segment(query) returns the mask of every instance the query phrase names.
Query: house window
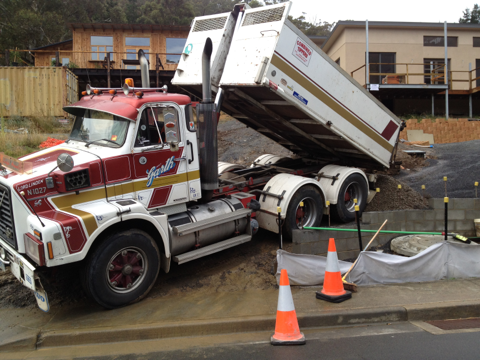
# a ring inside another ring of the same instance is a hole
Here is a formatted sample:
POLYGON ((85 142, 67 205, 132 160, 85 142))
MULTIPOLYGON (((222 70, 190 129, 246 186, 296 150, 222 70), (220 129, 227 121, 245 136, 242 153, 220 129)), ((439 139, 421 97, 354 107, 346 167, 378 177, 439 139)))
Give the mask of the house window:
MULTIPOLYGON (((424 46, 437 47, 444 47, 444 37, 442 36, 424 36, 424 46)), ((458 45, 458 37, 449 37, 451 36, 447 37, 447 46, 450 47, 457 47, 458 45)))
MULTIPOLYGON (((445 81, 444 76, 444 71, 445 59, 424 59, 424 73, 430 75, 424 75, 424 80, 425 84, 444 84, 445 81)), ((450 72, 451 66, 451 59, 448 59, 448 69, 450 72)))
POLYGON ((150 47, 150 38, 146 37, 126 37, 126 41, 125 42, 126 46, 140 47, 144 46, 145 47, 150 47))
POLYGON ((336 64, 340 66, 340 58, 338 58, 335 62, 336 64))
POLYGON ((473 37, 473 47, 480 47, 480 37, 473 37))
POLYGON ((91 36, 91 49, 92 53, 91 56, 91 60, 102 60, 106 57, 106 53, 109 52, 110 54, 110 60, 113 60, 113 36, 91 36))
POLYGON ((395 60, 396 62, 396 53, 385 53, 369 52, 369 64, 370 80, 370 84, 381 84, 383 79, 388 75, 385 74, 395 73, 396 71, 395 60))
MULTIPOLYGON (((147 59, 149 61, 150 41, 150 37, 125 37, 126 53, 127 51, 126 60, 136 60, 137 58, 138 50, 142 49, 144 52, 147 59)), ((139 66, 133 65, 126 65, 125 68, 128 69, 139 69, 139 66)))
MULTIPOLYGON (((127 54, 126 55, 126 59, 129 60, 137 60, 137 58, 138 50, 134 49, 126 49, 127 54)), ((136 65, 125 65, 125 68, 128 69, 137 69, 140 67, 136 65)), ((144 50, 144 53, 147 60, 149 60, 149 50, 144 50)))
POLYGON ((183 53, 183 50, 185 46, 186 40, 185 38, 167 38, 166 41, 166 53, 167 51, 166 62, 168 64, 178 64, 180 59, 180 54, 183 53))
POLYGON ((69 58, 62 58, 62 66, 68 66, 68 65, 70 61, 69 62, 69 58))

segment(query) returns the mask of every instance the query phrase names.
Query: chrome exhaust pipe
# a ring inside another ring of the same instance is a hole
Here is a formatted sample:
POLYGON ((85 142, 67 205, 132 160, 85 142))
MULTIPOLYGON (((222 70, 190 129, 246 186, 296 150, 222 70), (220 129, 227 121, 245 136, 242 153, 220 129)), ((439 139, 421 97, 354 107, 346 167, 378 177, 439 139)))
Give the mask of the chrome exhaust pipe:
POLYGON ((138 59, 140 63, 141 76, 142 88, 150 88, 149 69, 149 65, 143 50, 140 49, 138 52, 138 59))
POLYGON ((217 118, 216 105, 212 100, 210 70, 210 62, 213 45, 211 39, 207 37, 202 58, 202 80, 203 100, 197 106, 197 119, 199 139, 199 153, 200 173, 202 196, 202 201, 208 201, 213 197, 214 190, 218 188, 218 162, 217 129, 217 118))
POLYGON ((202 103, 212 103, 211 86, 210 65, 210 61, 213 48, 212 42, 210 38, 207 38, 204 49, 202 57, 202 90, 203 98, 202 103))

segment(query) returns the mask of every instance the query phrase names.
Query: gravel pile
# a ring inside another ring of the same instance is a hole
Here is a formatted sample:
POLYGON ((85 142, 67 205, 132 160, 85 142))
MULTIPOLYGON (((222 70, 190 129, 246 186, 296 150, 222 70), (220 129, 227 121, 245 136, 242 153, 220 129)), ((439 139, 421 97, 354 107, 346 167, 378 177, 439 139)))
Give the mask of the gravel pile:
POLYGON ((421 185, 426 185, 426 192, 432 197, 437 198, 441 198, 445 197, 445 184, 442 177, 447 176, 447 196, 451 198, 471 198, 475 197, 475 191, 474 182, 480 182, 480 140, 474 140, 460 143, 442 144, 435 144, 433 149, 435 156, 426 160, 427 166, 418 171, 403 170, 395 178, 408 184, 416 191, 421 191, 421 185))

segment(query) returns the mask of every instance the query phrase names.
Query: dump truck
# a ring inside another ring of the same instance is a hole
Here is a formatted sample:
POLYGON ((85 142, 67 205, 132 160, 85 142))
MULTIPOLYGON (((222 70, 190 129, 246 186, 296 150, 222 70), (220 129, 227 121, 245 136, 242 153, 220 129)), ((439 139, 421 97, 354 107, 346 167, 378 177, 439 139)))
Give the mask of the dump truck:
POLYGON ((167 86, 150 88, 148 62, 142 50, 138 52, 143 84, 137 88, 130 78, 121 88, 87 88, 79 101, 63 109, 76 118, 70 136, 65 143, 16 159, 0 153, 0 269, 8 268, 22 284, 32 290, 41 309, 49 311, 48 298, 39 275, 75 262, 81 266, 79 278, 88 296, 106 308, 116 308, 142 300, 153 286, 160 271, 169 272, 172 262, 182 264, 250 241, 260 227, 290 237, 295 229, 319 225, 329 200, 339 220, 348 221, 354 216, 354 199, 363 211, 377 170, 388 168, 392 163, 400 121, 358 85, 287 20, 290 3, 250 10, 245 4, 237 5, 231 13, 195 19, 173 82, 192 95, 170 93, 167 86), (217 126, 221 109, 292 151, 296 155, 288 158, 267 154, 261 156, 248 167, 218 161, 217 126), (202 98, 198 104, 192 101, 194 96, 202 98))

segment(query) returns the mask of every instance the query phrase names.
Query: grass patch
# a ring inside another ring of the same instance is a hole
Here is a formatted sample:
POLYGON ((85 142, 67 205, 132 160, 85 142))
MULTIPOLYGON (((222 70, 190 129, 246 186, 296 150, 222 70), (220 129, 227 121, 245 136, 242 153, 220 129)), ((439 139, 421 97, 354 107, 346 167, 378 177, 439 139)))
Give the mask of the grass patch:
MULTIPOLYGON (((4 133, 0 133, 0 152, 3 152, 8 155, 13 157, 18 158, 23 156, 40 150, 38 146, 50 136, 46 134, 20 134, 4 133)), ((58 137, 62 139, 62 140, 68 138, 67 134, 63 135, 58 137)))
POLYGON ((66 140, 71 130, 72 124, 66 126, 58 122, 58 118, 47 116, 26 117, 15 116, 3 119, 2 123, 7 130, 12 130, 25 129, 29 132, 25 134, 20 133, 4 132, 0 131, 0 151, 10 156, 17 158, 24 156, 31 153, 39 151, 39 145, 49 137, 53 137, 62 140, 66 140))

